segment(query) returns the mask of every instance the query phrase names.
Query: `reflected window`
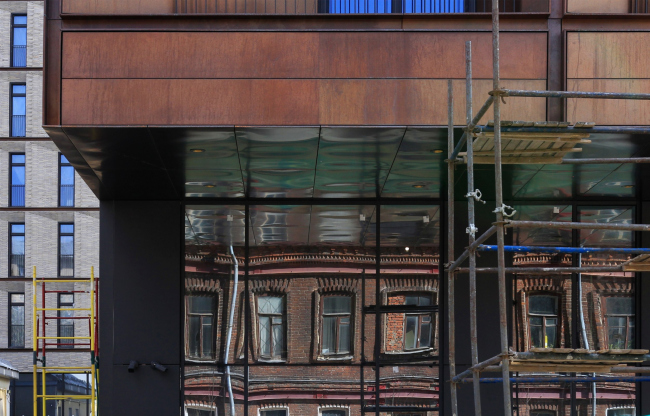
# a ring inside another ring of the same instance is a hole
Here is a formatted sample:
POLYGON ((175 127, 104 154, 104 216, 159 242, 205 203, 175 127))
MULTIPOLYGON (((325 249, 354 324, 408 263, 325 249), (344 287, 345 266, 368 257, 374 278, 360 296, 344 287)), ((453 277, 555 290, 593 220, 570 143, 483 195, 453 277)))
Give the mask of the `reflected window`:
POLYGON ((186 408, 186 416, 215 416, 215 412, 211 410, 205 409, 190 408, 186 408))
POLYGON ((9 348, 25 348, 25 297, 24 293, 9 293, 9 334, 10 332, 9 341, 9 348))
POLYGON ((606 298, 605 307, 606 309, 605 314, 607 326, 607 348, 612 349, 621 349, 634 348, 635 316, 634 312, 635 308, 633 297, 610 297, 606 298))
POLYGON ((321 416, 346 416, 347 414, 348 413, 344 410, 336 409, 325 409, 321 411, 321 416))
POLYGON ((11 67, 26 67, 27 29, 27 15, 23 14, 17 14, 12 16, 11 49, 11 67))
POLYGON ((288 412, 287 409, 275 409, 271 410, 260 410, 260 416, 288 416, 288 412))
POLYGON ((211 296, 193 296, 191 295, 186 297, 186 308, 187 312, 186 323, 187 332, 186 353, 187 357, 195 359, 206 359, 210 360, 215 358, 215 350, 214 345, 215 333, 214 329, 216 305, 215 298, 211 296))
POLYGON ((549 410, 531 410, 530 415, 531 416, 556 416, 556 412, 549 410))
POLYGON ((9 225, 10 231, 10 259, 9 275, 12 277, 25 277, 25 223, 12 223, 9 225))
MULTIPOLYGON (((424 313, 409 313, 405 314, 404 323, 404 349, 409 350, 423 348, 428 348, 432 346, 433 321, 431 313, 426 312, 424 313)), ((406 295, 404 305, 429 306, 433 305, 431 295, 406 295)))
POLYGON ((260 340, 259 343, 259 356, 264 359, 283 359, 285 354, 285 325, 286 321, 285 306, 285 298, 282 296, 274 296, 266 295, 257 297, 258 303, 258 323, 260 340))
POLYGON ((554 348, 558 346, 558 297, 551 295, 534 295, 529 297, 528 306, 528 313, 530 333, 530 346, 538 348, 554 348))
POLYGON ((606 416, 635 416, 636 414, 636 409, 633 407, 630 407, 626 408, 610 408, 606 410, 606 416))
POLYGON ((351 314, 352 300, 350 296, 327 296, 322 298, 322 341, 321 350, 322 354, 347 354, 351 352, 351 314))
MULTIPOLYGON (((68 310, 60 310, 58 313, 57 328, 58 337, 74 337, 74 311, 68 310), (70 319, 64 319, 66 318, 72 318, 70 319)), ((58 308, 69 309, 74 308, 74 294, 70 293, 59 293, 58 308)), ((60 339, 57 341, 59 348, 72 348, 74 345, 74 339, 60 339)))

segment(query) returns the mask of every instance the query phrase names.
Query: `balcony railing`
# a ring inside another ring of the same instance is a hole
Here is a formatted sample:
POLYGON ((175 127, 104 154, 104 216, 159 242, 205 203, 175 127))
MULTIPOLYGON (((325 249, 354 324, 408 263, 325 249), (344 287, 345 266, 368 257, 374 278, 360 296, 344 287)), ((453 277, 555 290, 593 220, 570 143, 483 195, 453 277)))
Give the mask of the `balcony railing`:
POLYGON ((25 254, 10 254, 10 276, 15 277, 25 277, 25 254))
MULTIPOLYGON (((175 0, 176 13, 187 14, 201 14, 205 13, 228 14, 364 14, 411 13, 437 14, 442 13, 491 13, 492 0, 175 0)), ((514 12, 533 12, 548 13, 549 9, 548 0, 499 0, 500 11, 505 13, 514 12)))
POLYGON ((74 255, 70 255, 62 254, 59 259, 59 276, 74 276, 74 255))
POLYGON ((26 67, 26 60, 27 56, 26 51, 26 45, 14 45, 12 48, 12 67, 26 67))
POLYGON ((25 329, 24 325, 10 325, 10 347, 16 347, 20 348, 25 346, 25 329))
POLYGON ((10 206, 25 206, 25 185, 11 185, 11 201, 10 206))
POLYGON ((65 207, 70 207, 74 206, 74 185, 60 185, 60 206, 65 207))
POLYGON ((26 115, 11 115, 11 132, 10 137, 25 137, 26 133, 26 115))
POLYGON ((11 185, 11 206, 25 206, 25 185, 11 185))

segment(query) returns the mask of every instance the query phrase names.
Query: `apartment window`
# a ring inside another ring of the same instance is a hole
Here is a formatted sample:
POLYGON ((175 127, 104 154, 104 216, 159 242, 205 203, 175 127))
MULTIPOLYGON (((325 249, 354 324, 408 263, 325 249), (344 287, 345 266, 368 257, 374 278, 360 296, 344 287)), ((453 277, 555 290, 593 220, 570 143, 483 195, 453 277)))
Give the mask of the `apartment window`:
POLYGON ((24 223, 9 223, 10 237, 10 243, 9 276, 14 277, 25 277, 25 227, 24 223))
POLYGON ((326 296, 322 298, 322 325, 321 350, 322 354, 347 354, 351 352, 351 312, 352 300, 350 296, 326 296))
POLYGON ((260 416, 288 416, 288 412, 287 409, 275 409, 271 410, 260 410, 260 416))
POLYGON ((74 206, 74 169, 70 163, 64 155, 60 154, 59 157, 59 206, 64 207, 70 207, 74 206))
POLYGON ((416 2, 405 0, 319 0, 318 5, 319 13, 345 14, 354 13, 463 13, 465 10, 465 2, 458 0, 424 0, 416 2))
POLYGON ((19 207, 25 206, 25 163, 26 161, 24 153, 12 153, 10 156, 10 184, 11 188, 9 205, 19 207))
MULTIPOLYGON (((405 313, 404 332, 404 349, 407 350, 432 347, 433 322, 431 313, 405 313)), ((405 298, 405 305, 432 306, 432 299, 430 295, 407 295, 405 298)))
POLYGON ((10 137, 26 137, 26 84, 10 84, 10 92, 11 96, 10 107, 10 112, 11 116, 10 123, 10 137))
POLYGON ((265 359, 283 359, 285 352, 285 324, 286 320, 285 307, 285 298, 282 296, 272 296, 267 295, 258 297, 258 322, 260 339, 259 346, 259 356, 265 359))
MULTIPOLYGON (((68 310, 62 310, 58 312, 57 327, 58 337, 74 337, 74 319, 65 319, 74 317, 74 311, 68 310)), ((74 294, 70 293, 60 293, 58 296, 58 308, 67 309, 74 308, 74 294)), ((74 345, 74 340, 70 339, 60 339, 57 341, 59 348, 72 348, 74 345)))
POLYGON ((13 67, 26 67, 27 32, 27 16, 23 14, 21 15, 16 14, 12 16, 11 49, 11 62, 13 67))
POLYGON ((9 293, 9 299, 10 303, 9 308, 9 324, 10 340, 9 347, 14 348, 24 348, 25 344, 25 297, 24 293, 9 293))
POLYGON ((635 416, 637 410, 633 407, 628 407, 626 408, 610 408, 606 410, 606 416, 635 416))
POLYGON ((215 298, 211 296, 186 296, 187 320, 187 353, 188 357, 198 359, 214 359, 214 345, 215 303, 215 298))
POLYGON ((558 314, 558 297, 550 295, 534 295, 529 297, 528 305, 528 309, 530 333, 530 341, 531 347, 544 348, 552 348, 557 347, 558 337, 557 338, 558 314))
POLYGON ((59 276, 74 276, 74 224, 64 223, 66 224, 59 224, 59 276))
POLYGON ((607 325, 607 344, 609 349, 621 349, 634 348, 635 316, 634 312, 635 306, 633 297, 607 297, 605 304, 605 314, 607 325))

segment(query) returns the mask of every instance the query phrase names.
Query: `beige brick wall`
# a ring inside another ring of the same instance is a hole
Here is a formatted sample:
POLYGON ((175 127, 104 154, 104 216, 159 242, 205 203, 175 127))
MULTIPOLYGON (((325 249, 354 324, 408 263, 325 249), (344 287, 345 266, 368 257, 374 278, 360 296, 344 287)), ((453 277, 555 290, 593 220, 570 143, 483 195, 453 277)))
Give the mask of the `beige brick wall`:
POLYGON ((75 207, 99 207, 99 201, 92 191, 79 175, 79 174, 75 172, 75 207))
POLYGON ((95 211, 85 212, 74 212, 75 236, 75 277, 84 278, 89 278, 91 267, 94 267, 95 273, 95 277, 99 277, 99 212, 95 211))
POLYGON ((56 207, 58 204, 58 165, 59 149, 51 142, 28 142, 25 144, 26 162, 26 206, 39 207, 56 207))

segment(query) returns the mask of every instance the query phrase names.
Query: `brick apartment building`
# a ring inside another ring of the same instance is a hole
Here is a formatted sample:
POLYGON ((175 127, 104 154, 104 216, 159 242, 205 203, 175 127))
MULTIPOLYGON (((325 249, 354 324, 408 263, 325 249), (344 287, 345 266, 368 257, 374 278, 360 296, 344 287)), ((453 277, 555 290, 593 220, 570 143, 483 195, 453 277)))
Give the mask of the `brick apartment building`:
MULTIPOLYGON (((474 115, 492 88, 491 2, 439 0, 410 1, 160 0, 47 0, 45 7, 45 74, 43 128, 100 201, 101 222, 100 361, 99 412, 110 415, 265 416, 415 416, 452 415, 448 318, 450 301, 455 301, 456 372, 471 366, 468 276, 459 270, 452 299, 448 296, 449 247, 458 255, 467 247, 467 168, 459 162, 455 170, 455 206, 447 207, 448 79, 454 96, 452 132, 458 143, 465 123, 465 41, 472 41, 474 115), (446 234, 451 220, 456 233, 446 234)), ((500 87, 514 89, 635 92, 650 92, 650 20, 644 3, 624 0, 510 0, 500 3, 500 87)), ((507 263, 522 270, 507 276, 507 297, 510 347, 521 352, 549 348, 619 351, 650 349, 650 286, 641 272, 532 275, 529 266, 620 265, 627 257, 507 253, 507 263)), ((518 210, 513 219, 650 224, 647 164, 566 164, 555 161, 503 165, 503 201, 518 210)), ((642 101, 507 97, 502 104, 502 120, 592 122, 599 128, 578 133, 571 159, 649 157, 650 103, 642 101)), ((529 371, 512 384, 513 411, 519 416, 641 416, 650 413, 649 382, 619 382, 608 373, 599 383, 534 381, 540 374, 529 371)), ((508 231, 506 245, 649 248, 645 233, 540 228, 508 231)), ((479 361, 501 354, 498 277, 488 269, 476 279, 479 361)), ((476 164, 475 183, 487 204, 477 204, 475 225, 481 233, 493 224, 496 195, 493 163, 476 164)), ((484 415, 506 414, 501 384, 485 383, 480 391, 484 415)), ((472 387, 463 383, 458 390, 458 415, 474 414, 472 387)), ((495 266, 495 252, 481 251, 478 267, 495 266)), ((541 151, 533 146, 508 150, 531 154, 541 151)))
MULTIPOLYGON (((42 127, 44 1, 1 1, 0 6, 0 169, 0 250, 2 257, 0 266, 0 359, 20 373, 20 378, 11 381, 8 395, 11 400, 1 403, 0 415, 32 414, 32 353, 33 325, 32 302, 33 297, 32 266, 36 266, 38 278, 66 278, 87 277, 93 264, 98 275, 99 212, 97 199, 48 136, 42 127)), ((65 305, 87 308, 88 296, 65 291, 86 290, 72 282, 55 288, 63 292, 47 294, 46 306, 56 308, 65 305)), ((82 348, 64 345, 47 353, 52 365, 77 365, 88 360, 88 353, 82 348)), ((61 320, 59 325, 52 320, 48 325, 45 335, 52 336, 63 330, 81 336, 89 331, 86 325, 77 320, 61 320)), ((48 379, 48 392, 78 392, 83 382, 67 375, 48 379)), ((69 401, 50 403, 51 409, 58 408, 58 413, 86 414, 86 404, 69 401)))

